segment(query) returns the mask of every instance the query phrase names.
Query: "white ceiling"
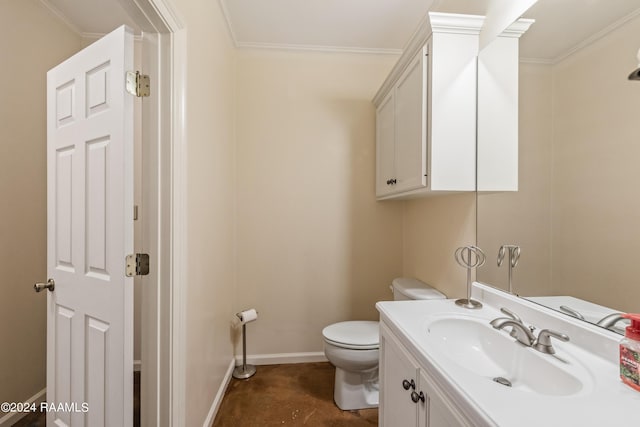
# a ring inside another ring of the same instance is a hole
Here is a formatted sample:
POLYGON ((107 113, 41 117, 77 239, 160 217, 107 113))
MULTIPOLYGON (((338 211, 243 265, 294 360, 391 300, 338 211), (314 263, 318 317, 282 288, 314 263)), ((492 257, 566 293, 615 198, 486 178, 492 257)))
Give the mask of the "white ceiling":
MULTIPOLYGON (((492 0, 256 0, 218 0, 222 6, 237 46, 328 48, 332 50, 353 50, 393 52, 402 49, 423 16, 430 10, 441 12, 474 14, 485 15, 492 0)), ((540 0, 522 16, 537 19, 535 23, 521 40, 521 56, 545 62, 554 62, 571 52, 583 42, 629 16, 640 13, 640 2, 636 0, 540 0)))
MULTIPOLYGON (((266 47, 367 52, 399 53, 420 21, 429 10, 455 13, 484 14, 492 0, 207 0, 219 1, 237 47, 266 47)), ((523 16, 537 21, 521 39, 521 57, 547 62, 555 62, 625 20, 640 14, 640 0, 540 0, 523 16)), ((124 23, 139 31, 117 0, 40 0, 82 35, 105 34, 124 23)))
POLYGON ((267 0, 220 0, 236 44, 242 47, 251 46, 274 47, 309 47, 318 49, 364 51, 370 50, 400 52, 416 27, 428 10, 433 0, 267 0))

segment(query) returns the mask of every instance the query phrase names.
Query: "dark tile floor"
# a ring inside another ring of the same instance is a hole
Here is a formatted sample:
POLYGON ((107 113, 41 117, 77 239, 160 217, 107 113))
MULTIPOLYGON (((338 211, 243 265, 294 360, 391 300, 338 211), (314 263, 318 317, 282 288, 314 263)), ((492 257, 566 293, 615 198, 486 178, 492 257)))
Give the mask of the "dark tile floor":
POLYGON ((353 427, 378 425, 378 409, 370 409, 355 411, 341 411, 333 401, 334 367, 328 363, 298 364, 258 366, 256 375, 246 380, 232 379, 226 392, 212 427, 260 427, 289 425, 290 426, 318 426, 335 427, 346 426, 353 427))
MULTIPOLYGON (((14 423, 12 427, 46 427, 46 414, 43 412, 35 412, 29 414, 15 423, 14 423)), ((134 372, 134 421, 133 423, 134 427, 140 427, 140 372, 134 372)))

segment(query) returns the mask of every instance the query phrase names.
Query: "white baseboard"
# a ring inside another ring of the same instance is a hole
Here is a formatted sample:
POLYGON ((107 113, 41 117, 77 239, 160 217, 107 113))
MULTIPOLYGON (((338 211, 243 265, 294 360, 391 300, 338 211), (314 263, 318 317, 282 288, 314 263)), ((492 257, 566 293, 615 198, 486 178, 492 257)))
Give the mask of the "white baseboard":
MULTIPOLYGON (((8 413, 1 418, 0 419, 0 427, 7 427, 15 423, 22 418, 29 414, 27 413, 8 413)), ((40 403, 45 401, 46 388, 40 391, 30 398, 22 403, 36 403, 38 406, 40 403)))
MULTIPOLYGON (((289 353, 271 354, 251 355, 247 355, 247 364, 260 365, 285 364, 307 363, 318 362, 328 362, 324 352, 307 352, 305 353, 289 353)), ((242 355, 235 355, 236 364, 239 365, 242 363, 242 355)))
POLYGON ((232 374, 235 367, 235 360, 233 359, 229 362, 229 366, 212 404, 212 405, 203 425, 203 427, 209 427, 212 425, 221 403, 229 383, 232 377, 232 374))
POLYGON ((140 372, 141 370, 141 361, 139 360, 134 360, 134 366, 133 368, 134 372, 140 372))

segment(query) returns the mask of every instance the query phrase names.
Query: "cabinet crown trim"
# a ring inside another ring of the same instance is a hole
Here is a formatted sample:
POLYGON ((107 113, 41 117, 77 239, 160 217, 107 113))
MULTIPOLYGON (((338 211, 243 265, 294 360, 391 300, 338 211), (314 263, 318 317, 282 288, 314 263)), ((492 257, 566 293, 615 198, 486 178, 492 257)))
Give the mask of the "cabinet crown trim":
POLYGON ((502 37, 507 37, 520 38, 521 35, 524 34, 535 21, 534 19, 528 19, 522 18, 517 20, 504 30, 499 36, 502 37))
POLYGON ((476 35, 480 33, 485 20, 484 16, 475 15, 453 14, 447 13, 429 12, 428 14, 433 34, 434 33, 445 33, 468 34, 472 34, 476 35))

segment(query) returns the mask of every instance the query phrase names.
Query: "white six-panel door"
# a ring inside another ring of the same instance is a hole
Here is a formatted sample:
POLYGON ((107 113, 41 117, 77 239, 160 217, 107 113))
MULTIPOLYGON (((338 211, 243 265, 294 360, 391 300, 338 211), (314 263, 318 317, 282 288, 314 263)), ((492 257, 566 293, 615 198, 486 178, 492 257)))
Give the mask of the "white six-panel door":
POLYGON ((68 404, 72 411, 47 412, 47 424, 59 426, 128 426, 132 424, 133 386, 133 279, 125 276, 125 256, 133 251, 133 99, 125 90, 125 71, 133 69, 133 38, 130 29, 121 27, 49 71, 47 75, 47 214, 47 275, 55 280, 55 291, 48 292, 47 349, 47 402, 55 404, 68 404))

